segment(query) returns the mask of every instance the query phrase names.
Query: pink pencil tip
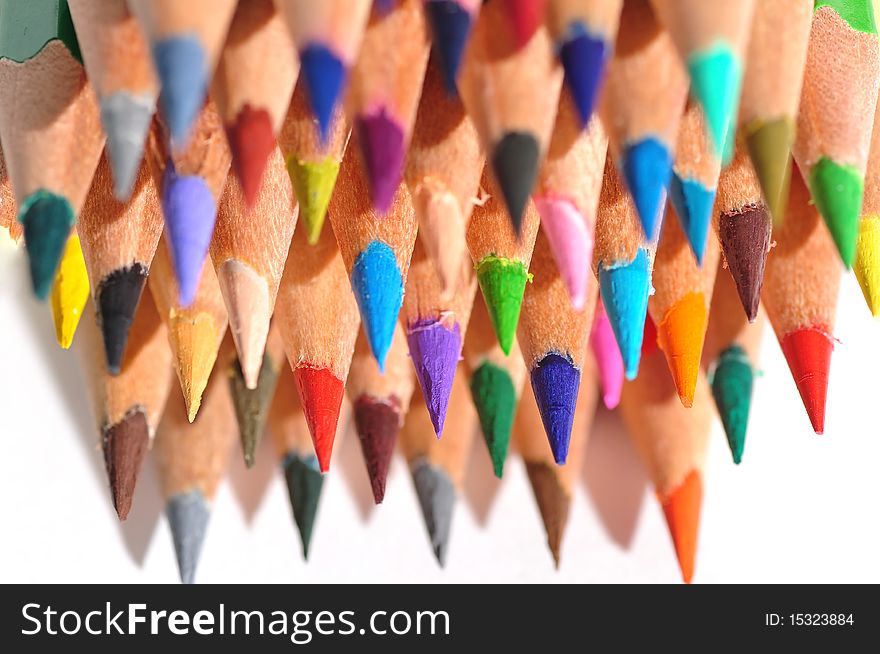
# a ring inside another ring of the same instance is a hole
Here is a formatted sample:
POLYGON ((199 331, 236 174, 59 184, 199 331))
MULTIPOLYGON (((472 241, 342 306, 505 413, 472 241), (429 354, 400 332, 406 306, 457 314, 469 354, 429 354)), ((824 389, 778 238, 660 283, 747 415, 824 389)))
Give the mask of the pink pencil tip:
POLYGON ((593 238, 582 215, 571 201, 563 198, 543 196, 535 199, 535 204, 541 218, 542 225, 558 268, 568 291, 572 305, 577 310, 582 310, 585 302, 590 273, 590 264, 592 260, 593 238))
POLYGON ((590 338, 590 345, 596 361, 603 392, 603 401, 607 409, 613 409, 619 404, 624 380, 624 364, 610 323, 600 299, 596 307, 596 312, 590 338))

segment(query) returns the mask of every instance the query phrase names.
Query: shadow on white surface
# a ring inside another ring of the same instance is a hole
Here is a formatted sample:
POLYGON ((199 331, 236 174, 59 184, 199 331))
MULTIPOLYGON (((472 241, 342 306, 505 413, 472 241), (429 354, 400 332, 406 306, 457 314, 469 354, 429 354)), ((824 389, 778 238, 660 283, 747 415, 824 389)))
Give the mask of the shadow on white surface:
MULTIPOLYGON (((482 528, 486 528, 495 499, 502 485, 502 480, 495 476, 490 457, 481 430, 477 428, 473 439, 463 484, 463 494, 474 515, 477 524, 482 528)), ((505 465, 509 462, 513 455, 509 455, 505 465)))
POLYGON ((248 526, 252 525, 254 518, 262 503, 273 476, 279 473, 279 464, 267 432, 261 439, 256 449, 254 466, 249 470, 245 465, 240 442, 237 438, 232 448, 228 477, 232 492, 242 512, 248 526))

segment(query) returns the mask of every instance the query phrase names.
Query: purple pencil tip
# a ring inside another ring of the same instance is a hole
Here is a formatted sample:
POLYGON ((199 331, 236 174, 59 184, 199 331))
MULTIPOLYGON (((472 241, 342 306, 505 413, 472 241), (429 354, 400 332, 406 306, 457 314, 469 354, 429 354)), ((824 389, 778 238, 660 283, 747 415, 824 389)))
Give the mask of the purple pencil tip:
POLYGON ((442 435, 443 428, 454 377, 462 346, 460 329, 457 322, 447 327, 442 318, 419 321, 410 325, 407 330, 407 339, 410 353, 416 373, 437 437, 442 435))
POLYGON ((371 197, 375 208, 382 213, 387 212, 391 205, 401 177, 404 157, 404 136, 403 129, 395 118, 388 113, 385 106, 380 106, 378 109, 358 115, 355 122, 361 147, 362 154, 369 182, 371 197))

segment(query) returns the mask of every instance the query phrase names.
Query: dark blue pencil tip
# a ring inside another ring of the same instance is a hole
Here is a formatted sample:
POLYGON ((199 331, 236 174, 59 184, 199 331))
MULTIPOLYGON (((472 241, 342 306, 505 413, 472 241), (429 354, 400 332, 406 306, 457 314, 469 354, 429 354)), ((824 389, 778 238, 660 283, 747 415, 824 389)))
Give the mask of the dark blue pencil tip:
POLYGON ((674 173, 670 185, 669 196, 683 230, 699 265, 702 266, 711 219, 716 190, 707 188, 697 180, 681 178, 674 173))
POLYGON ((433 39, 439 59, 447 92, 451 95, 457 95, 457 77, 466 43, 472 24, 471 15, 457 3, 450 0, 431 0, 425 4, 427 15, 433 31, 433 39))
POLYGON ((581 373, 568 358, 551 352, 543 358, 530 373, 532 389, 556 464, 564 464, 567 457, 579 388, 581 373))
POLYGON ((610 49, 604 39, 590 34, 584 24, 578 21, 572 23, 558 45, 560 58, 565 74, 565 79, 577 109, 582 126, 586 126, 593 112, 600 87, 604 78, 607 59, 610 49))
POLYGON ((153 58, 162 88, 160 100, 163 115, 168 125, 173 142, 178 146, 185 145, 191 129, 201 109, 207 89, 207 64, 204 50, 198 39, 192 36, 182 36, 163 39, 153 44, 153 58))
POLYGON ((385 242, 373 241, 357 256, 351 271, 351 283, 358 305, 368 343, 381 371, 384 371, 385 359, 391 344, 394 330, 403 299, 403 285, 402 276, 393 251, 385 242))
POLYGON ((305 80, 311 107, 318 121, 321 139, 327 141, 332 123, 334 110, 346 83, 347 73, 345 65, 335 54, 323 45, 311 44, 300 52, 301 70, 305 80))
POLYGON ((672 172, 672 158, 667 147, 655 138, 646 138, 625 147, 623 154, 623 175, 639 216, 647 241, 654 240, 664 206, 666 191, 672 172))

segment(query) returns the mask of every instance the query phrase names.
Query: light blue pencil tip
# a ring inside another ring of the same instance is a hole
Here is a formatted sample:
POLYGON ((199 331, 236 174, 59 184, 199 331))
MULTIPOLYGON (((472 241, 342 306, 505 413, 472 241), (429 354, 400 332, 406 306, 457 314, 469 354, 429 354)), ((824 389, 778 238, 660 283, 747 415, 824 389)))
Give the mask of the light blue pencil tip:
POLYGON ((370 242, 367 246, 357 257, 352 268, 351 283, 360 312, 368 342, 381 371, 384 371, 385 358, 390 347, 397 318, 402 304, 403 294, 403 279, 393 251, 386 243, 377 240, 370 242))
POLYGON ((601 296, 624 363, 626 378, 632 380, 637 376, 641 353, 644 325, 651 285, 651 274, 649 258, 645 249, 641 248, 631 262, 614 262, 610 264, 599 263, 599 280, 601 296))

